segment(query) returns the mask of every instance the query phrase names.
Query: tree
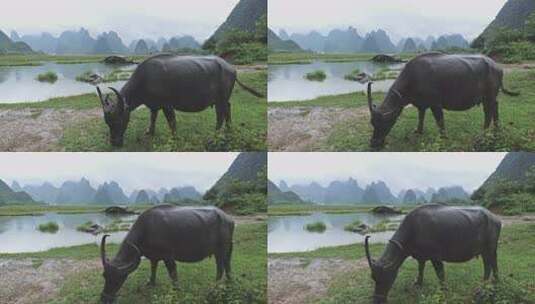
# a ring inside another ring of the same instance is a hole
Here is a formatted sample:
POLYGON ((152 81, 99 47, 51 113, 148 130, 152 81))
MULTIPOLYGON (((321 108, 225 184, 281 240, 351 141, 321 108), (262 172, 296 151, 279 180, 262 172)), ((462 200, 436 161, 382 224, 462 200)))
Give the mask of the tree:
POLYGON ((524 32, 526 39, 532 42, 535 42, 535 12, 531 14, 530 14, 527 19, 525 23, 524 32))

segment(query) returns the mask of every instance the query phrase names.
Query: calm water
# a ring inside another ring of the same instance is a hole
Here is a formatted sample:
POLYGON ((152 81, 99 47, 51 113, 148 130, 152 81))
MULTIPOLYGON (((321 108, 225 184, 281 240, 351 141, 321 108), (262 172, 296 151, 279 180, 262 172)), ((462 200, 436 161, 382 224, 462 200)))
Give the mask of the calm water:
MULTIPOLYGON (((77 231, 76 228, 80 225, 89 221, 104 226, 118 217, 107 216, 104 214, 63 214, 49 213, 42 216, 4 216, 0 217, 0 253, 12 253, 44 251, 52 248, 59 247, 73 246, 94 243, 99 244, 102 237, 102 234, 96 236, 91 234, 77 231), (54 220, 59 226, 59 230, 55 233, 44 233, 37 230, 38 225, 54 220)), ((127 232, 123 231, 122 232, 112 233, 109 242, 116 243, 122 241, 127 232)), ((130 220, 135 219, 136 215, 132 216, 120 217, 124 220, 130 220)))
MULTIPOLYGON (((95 87, 88 83, 80 82, 76 81, 76 77, 89 70, 102 76, 118 68, 100 63, 66 64, 46 63, 41 66, 0 67, 0 103, 31 102, 43 101, 51 98, 78 95, 95 92, 95 87), (53 70, 58 76, 58 80, 52 84, 35 80, 39 74, 48 72, 53 70)), ((100 85, 107 87, 111 86, 120 88, 124 85, 125 81, 110 83, 104 83, 100 85)), ((132 69, 136 66, 121 66, 122 69, 132 69)))
MULTIPOLYGON (((386 218, 394 221, 403 219, 403 215, 390 216, 386 217, 367 213, 339 214, 333 214, 317 213, 312 215, 302 216, 290 216, 270 217, 268 221, 268 253, 298 252, 309 251, 324 247, 337 246, 358 243, 364 241, 364 236, 360 234, 345 231, 344 227, 358 219, 362 222, 370 226, 376 224, 386 218), (304 229, 305 225, 319 221, 326 223, 327 229, 324 233, 311 233, 304 229)), ((393 234, 393 231, 384 232, 371 234, 372 236, 371 242, 380 243, 387 242, 393 234)))
MULTIPOLYGON (((358 82, 345 80, 344 76, 357 69, 370 75, 385 67, 389 67, 392 69, 399 69, 403 67, 403 64, 396 64, 392 65, 378 64, 368 61, 336 63, 329 63, 317 61, 311 64, 269 65, 268 90, 268 102, 296 101, 313 99, 321 96, 342 94, 366 90, 366 85, 358 82), (306 74, 316 70, 322 70, 326 73, 327 77, 323 82, 311 81, 304 78, 306 74)), ((374 82, 374 91, 387 91, 395 80, 386 80, 374 82)))

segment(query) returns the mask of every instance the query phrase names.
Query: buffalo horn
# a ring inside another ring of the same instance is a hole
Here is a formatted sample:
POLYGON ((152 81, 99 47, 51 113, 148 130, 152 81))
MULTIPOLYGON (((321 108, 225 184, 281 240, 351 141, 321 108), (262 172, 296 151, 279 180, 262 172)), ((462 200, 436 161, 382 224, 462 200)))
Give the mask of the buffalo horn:
POLYGON ((372 83, 374 82, 370 82, 368 83, 367 92, 368 102, 370 113, 373 113, 374 111, 372 96, 371 91, 372 93, 372 83))
POLYGON ((368 240, 370 237, 371 236, 366 236, 365 241, 365 249, 366 255, 368 262, 369 265, 372 270, 373 270, 374 263, 371 257, 369 250, 369 245, 368 240))
POLYGON ((104 235, 101 242, 101 258, 103 266, 104 267, 106 267, 108 265, 108 261, 106 257, 106 253, 105 246, 106 238, 110 235, 104 235))
POLYGON ((97 89, 98 96, 100 100, 102 105, 105 106, 106 106, 106 104, 103 98, 100 88, 97 85, 96 89, 97 89))
POLYGON ((124 101, 121 95, 115 88, 109 87, 110 91, 111 90, 117 95, 119 106, 120 109, 124 109, 125 103, 124 105, 124 101))

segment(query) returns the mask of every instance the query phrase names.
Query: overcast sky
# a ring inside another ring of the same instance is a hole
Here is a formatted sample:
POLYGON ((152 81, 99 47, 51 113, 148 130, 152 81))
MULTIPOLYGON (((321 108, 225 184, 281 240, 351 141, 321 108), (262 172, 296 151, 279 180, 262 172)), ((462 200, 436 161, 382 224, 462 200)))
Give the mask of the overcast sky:
POLYGON ((452 33, 460 33, 470 39, 474 39, 495 17, 504 4, 506 0, 396 0, 339 0, 321 1, 299 0, 269 0, 269 25, 277 31, 281 28, 294 32, 308 33, 311 29, 326 33, 331 29, 352 26, 356 27, 361 35, 378 28, 384 29, 396 40, 406 36, 426 38, 429 34, 435 36, 452 33))
POLYGON ((361 187, 378 180, 384 180, 396 195, 402 189, 418 188, 424 190, 430 187, 437 187, 460 185, 470 191, 475 190, 496 168, 506 153, 269 153, 268 173, 270 180, 276 183, 283 179, 291 185, 315 181, 325 185, 334 180, 346 180, 350 177, 356 179, 361 187))
POLYGON ((14 179, 22 185, 29 184, 40 184, 46 180, 57 186, 66 180, 79 180, 83 177, 89 179, 93 187, 110 180, 117 181, 128 194, 133 190, 147 188, 156 190, 161 187, 194 186, 201 191, 208 190, 227 170, 238 153, 0 153, 0 178, 10 185, 14 179))
POLYGON ((48 0, 44 1, 28 0, 15 0, 11 1, 2 1, 2 7, 0 11, 0 29, 8 33, 13 29, 22 34, 33 34, 45 31, 57 35, 63 31, 77 29, 84 27, 88 29, 94 37, 99 33, 112 30, 116 31, 128 44, 132 39, 145 38, 157 38, 161 36, 167 38, 171 36, 188 34, 193 36, 202 42, 210 36, 227 17, 239 0, 95 0, 48 0))

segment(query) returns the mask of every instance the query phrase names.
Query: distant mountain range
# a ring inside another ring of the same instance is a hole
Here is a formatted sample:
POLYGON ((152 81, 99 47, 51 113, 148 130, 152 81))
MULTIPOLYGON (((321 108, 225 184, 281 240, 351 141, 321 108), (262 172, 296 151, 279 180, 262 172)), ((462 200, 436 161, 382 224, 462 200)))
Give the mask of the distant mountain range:
POLYGON ((290 203, 299 204, 305 203, 295 192, 291 191, 281 191, 278 186, 269 180, 266 182, 268 183, 267 187, 268 193, 268 204, 290 203))
POLYGON ((157 190, 149 189, 142 189, 136 190, 127 196, 121 186, 115 181, 106 182, 95 189, 85 177, 78 181, 65 181, 61 186, 57 187, 48 182, 38 185, 26 185, 22 186, 14 180, 10 188, 14 191, 27 193, 28 197, 32 200, 49 204, 62 205, 89 205, 94 204, 103 205, 126 204, 140 204, 177 203, 184 199, 201 200, 203 195, 192 186, 176 187, 171 189, 161 188, 157 190))
MULTIPOLYGON (((396 46, 387 33, 381 29, 376 30, 361 36, 355 28, 350 27, 345 30, 339 29, 333 29, 326 36, 316 31, 312 31, 307 34, 294 33, 290 35, 283 29, 280 30, 278 36, 274 33, 271 34, 273 43, 280 45, 280 42, 275 37, 287 42, 295 42, 301 49, 315 52, 334 53, 382 53, 411 52, 446 49, 454 47, 461 48, 469 48, 469 43, 461 34, 443 35, 437 38, 431 36, 424 39, 413 37, 402 38, 396 46)), ((276 50, 281 47, 270 46, 271 49, 276 50)))
POLYGON ((527 178, 526 174, 528 170, 535 167, 535 153, 521 152, 512 152, 507 154, 495 170, 483 184, 479 189, 485 189, 490 187, 494 185, 497 181, 502 180, 506 180, 523 183, 527 178))
MULTIPOLYGON (((24 45, 28 46, 29 51, 33 50, 51 54, 136 54, 143 55, 163 51, 165 52, 182 49, 198 49, 202 46, 191 36, 178 36, 172 37, 168 40, 162 37, 155 40, 148 38, 134 40, 128 47, 116 32, 112 31, 101 33, 94 39, 87 30, 83 28, 77 31, 64 31, 57 37, 45 32, 38 35, 20 35, 16 31, 12 31, 9 39, 23 49, 24 45)), ((6 35, 0 32, 0 46, 5 37, 6 35)))
POLYGON ((298 44, 293 41, 289 39, 283 39, 276 34, 270 29, 268 29, 268 47, 270 51, 281 52, 298 52, 302 51, 301 47, 298 44))
POLYGON ((11 189, 4 181, 0 180, 0 206, 8 204, 34 204, 36 203, 25 191, 11 189))
POLYGON ((268 183, 268 200, 272 203, 282 202, 282 200, 291 198, 293 202, 300 202, 293 197, 294 193, 303 201, 319 204, 346 205, 365 204, 409 204, 431 202, 447 202, 455 199, 464 200, 469 199, 469 195, 461 186, 443 187, 438 189, 430 188, 424 191, 419 189, 408 189, 400 191, 397 195, 393 194, 388 186, 385 182, 381 181, 374 182, 364 187, 360 186, 355 179, 349 178, 348 180, 342 181, 332 181, 329 185, 325 187, 315 182, 307 184, 298 184, 290 186, 284 181, 280 181, 278 185, 268 183))

